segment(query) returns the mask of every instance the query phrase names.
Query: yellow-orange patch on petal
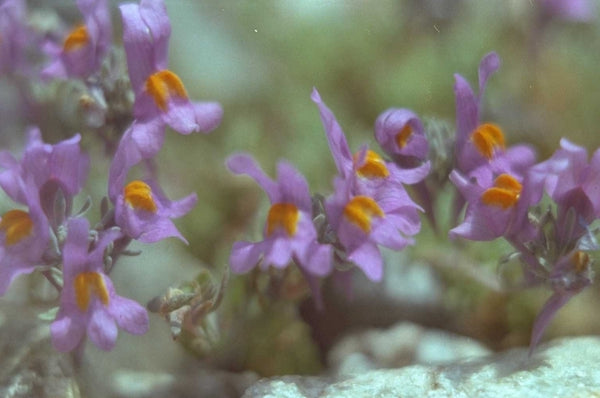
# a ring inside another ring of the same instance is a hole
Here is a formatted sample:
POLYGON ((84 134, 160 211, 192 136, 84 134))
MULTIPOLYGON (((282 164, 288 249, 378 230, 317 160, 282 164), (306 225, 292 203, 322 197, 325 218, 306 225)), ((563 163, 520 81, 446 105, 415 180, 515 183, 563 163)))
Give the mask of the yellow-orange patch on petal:
POLYGON ((404 148, 407 144, 413 132, 412 127, 407 123, 397 134, 395 138, 395 140, 397 145, 400 149, 404 148))
POLYGON ((344 209, 344 215, 349 221, 357 226, 366 233, 371 232, 371 222, 373 217, 384 218, 384 213, 375 200, 367 196, 356 196, 348 202, 344 209))
POLYGON ((14 245, 31 234, 34 224, 31 218, 27 212, 20 210, 10 210, 3 215, 0 224, 0 228, 5 234, 6 239, 5 242, 7 246, 14 245))
MULTIPOLYGON (((365 163, 359 168, 357 170, 357 174, 362 177, 370 179, 381 178, 385 178, 389 176, 389 171, 386 166, 384 160, 376 153, 370 150, 367 150, 365 159, 365 163)), ((358 154, 357 153, 354 157, 356 163, 358 154)))
POLYGON ((479 126, 471 135, 471 140, 479 152, 488 159, 492 159, 495 149, 505 149, 505 142, 503 133, 499 126, 490 123, 486 123, 479 126))
POLYGON ((81 48, 89 43, 89 37, 86 25, 79 25, 72 30, 64 40, 63 47, 64 51, 72 51, 81 48))
POLYGON ((159 110, 166 111, 169 98, 174 96, 184 99, 188 98, 185 88, 182 81, 176 74, 169 70, 163 70, 150 75, 146 80, 145 85, 145 89, 152 97, 159 110))
POLYGON ((490 206, 500 207, 505 210, 515 205, 518 201, 522 188, 522 184, 512 176, 508 174, 501 174, 494 182, 494 186, 486 190, 481 197, 483 203, 490 206))
POLYGON ((267 217, 266 232, 268 237, 278 229, 284 229, 288 236, 296 235, 297 225, 300 217, 300 213, 298 209, 294 204, 288 203, 276 203, 271 206, 267 217))
POLYGON ((154 213, 158 209, 152 195, 152 191, 149 185, 140 180, 134 180, 125 186, 124 191, 124 197, 126 202, 135 209, 142 209, 154 213))
POLYGON ((584 272, 588 267, 590 263, 590 257, 588 253, 581 251, 576 251, 572 256, 571 261, 574 266, 576 272, 579 273, 584 272))
POLYGON ((103 276, 97 272, 82 272, 75 277, 74 282, 75 297, 77 305, 82 312, 86 312, 88 308, 93 294, 94 295, 99 298, 103 305, 108 305, 109 301, 109 295, 103 276))

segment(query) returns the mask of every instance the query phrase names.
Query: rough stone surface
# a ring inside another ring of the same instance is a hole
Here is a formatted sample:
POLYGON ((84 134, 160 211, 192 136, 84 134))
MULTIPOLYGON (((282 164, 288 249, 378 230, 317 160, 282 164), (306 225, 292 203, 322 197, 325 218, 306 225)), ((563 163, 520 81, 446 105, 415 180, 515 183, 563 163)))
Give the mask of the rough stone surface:
POLYGON ((186 371, 170 373, 133 371, 127 370, 120 370, 114 373, 110 382, 111 398, 189 398, 194 397, 213 398, 236 398, 241 396, 246 388, 258 379, 257 375, 251 372, 241 373, 236 373, 207 369, 198 369, 198 364, 191 364, 190 368, 186 371))
POLYGON ((71 357, 55 350, 52 346, 50 340, 50 332, 48 324, 40 320, 34 311, 17 303, 2 301, 0 307, 0 397, 7 398, 33 397, 42 398, 58 397, 65 398, 75 398, 80 397, 79 387, 74 377, 74 370, 71 357))
POLYGON ((415 324, 407 322, 402 322, 388 329, 373 329, 347 336, 337 343, 331 350, 328 357, 329 366, 336 375, 356 373, 379 368, 395 368, 412 364, 440 364, 468 357, 478 357, 490 354, 492 352, 473 339, 437 330, 427 329, 415 324))
POLYGON ((483 357, 460 360, 442 365, 414 365, 396 369, 375 370, 325 379, 316 377, 287 377, 261 380, 245 391, 244 398, 273 397, 305 398, 310 397, 330 398, 357 397, 466 397, 525 397, 532 398, 563 397, 600 397, 600 337, 579 337, 561 339, 540 346, 532 357, 528 357, 528 350, 524 348, 514 349, 506 352, 483 357), (307 389, 302 387, 312 383, 315 388, 307 389))

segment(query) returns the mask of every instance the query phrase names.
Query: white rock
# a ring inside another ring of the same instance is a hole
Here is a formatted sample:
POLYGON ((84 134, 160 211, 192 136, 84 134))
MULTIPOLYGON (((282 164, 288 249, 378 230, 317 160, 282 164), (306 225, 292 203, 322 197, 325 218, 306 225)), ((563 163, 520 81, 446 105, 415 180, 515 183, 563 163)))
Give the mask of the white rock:
POLYGON ((343 338, 330 351, 328 358, 330 368, 338 375, 357 373, 378 368, 393 368, 413 364, 440 364, 471 357, 480 357, 492 353, 479 342, 472 339, 442 331, 427 329, 415 324, 407 322, 402 322, 386 330, 374 329, 352 334, 343 338))
POLYGON ((262 380, 246 390, 244 398, 279 396, 294 398, 318 397, 322 398, 399 397, 427 397, 431 398, 446 397, 476 397, 480 398, 513 397, 541 398, 556 397, 587 397, 600 396, 600 337, 578 337, 560 339, 538 347, 533 356, 528 358, 528 348, 520 348, 489 356, 457 361, 443 365, 415 365, 397 369, 374 370, 327 380, 315 377, 290 377, 262 380), (314 388, 309 391, 300 387, 312 382, 314 388), (320 383, 324 388, 316 388, 320 383))

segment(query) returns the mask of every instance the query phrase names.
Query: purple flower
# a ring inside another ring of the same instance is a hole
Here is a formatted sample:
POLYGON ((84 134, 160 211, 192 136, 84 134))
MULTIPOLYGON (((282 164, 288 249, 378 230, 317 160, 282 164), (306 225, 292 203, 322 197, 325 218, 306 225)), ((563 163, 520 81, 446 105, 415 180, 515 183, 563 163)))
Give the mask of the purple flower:
POLYGON ((263 269, 273 266, 279 268, 286 267, 292 260, 310 274, 318 276, 323 276, 329 273, 332 267, 332 247, 317 243, 317 234, 312 219, 312 203, 307 183, 303 176, 288 163, 282 162, 278 163, 277 181, 270 180, 249 155, 239 154, 230 157, 227 161, 228 168, 235 174, 246 174, 253 178, 266 192, 270 200, 271 204, 263 232, 264 240, 255 243, 243 241, 234 243, 229 261, 234 272, 243 273, 248 271, 260 262, 263 269))
POLYGON ((146 243, 152 243, 170 237, 176 237, 187 243, 185 239, 176 228, 171 219, 181 217, 190 211, 198 201, 195 193, 176 201, 169 200, 155 181, 151 180, 134 180, 125 184, 126 171, 116 179, 109 179, 109 196, 115 207, 115 222, 127 237, 146 243))
POLYGON ((413 184, 424 179, 428 173, 430 166, 429 162, 412 169, 402 169, 390 162, 386 162, 376 153, 364 147, 353 156, 348 145, 345 135, 331 110, 324 104, 317 90, 313 89, 311 99, 317 104, 328 141, 336 166, 341 177, 351 182, 353 194, 371 194, 375 191, 383 189, 399 190, 399 195, 403 195, 404 189, 403 184, 413 184))
POLYGON ((41 264, 42 257, 49 243, 49 227, 48 222, 41 208, 37 189, 30 179, 27 184, 22 180, 16 180, 14 190, 19 190, 24 203, 28 207, 28 211, 17 209, 9 210, 0 217, 0 295, 3 295, 8 287, 17 276, 33 272, 36 266, 41 264))
POLYGON ((596 18, 596 11, 595 2, 588 0, 539 0, 539 4, 546 17, 554 17, 570 21, 579 22, 589 22, 596 18))
POLYGON ((429 162, 412 169, 401 169, 393 163, 385 162, 380 156, 364 147, 353 156, 350 151, 345 135, 332 112, 322 101, 317 90, 313 89, 311 99, 317 104, 331 151, 340 176, 334 180, 335 192, 325 203, 325 208, 329 222, 336 233, 341 244, 346 251, 346 259, 360 267, 371 280, 381 281, 383 270, 383 262, 377 244, 399 250, 414 242, 410 237, 420 230, 419 210, 423 210, 411 200, 402 184, 414 184, 424 179, 429 171, 429 162))
POLYGON ((126 4, 120 6, 124 32, 123 37, 131 83, 135 94, 134 115, 135 119, 143 123, 156 119, 162 120, 164 124, 183 134, 201 131, 208 132, 217 127, 222 117, 222 107, 215 102, 192 103, 189 99, 183 83, 177 75, 168 69, 168 42, 171 32, 171 26, 163 0, 141 0, 140 4, 126 4))
POLYGON ((531 172, 539 182, 543 182, 546 192, 558 205, 566 210, 578 201, 574 196, 582 197, 579 201, 587 203, 588 209, 574 207, 585 219, 589 223, 600 216, 600 204, 597 199, 600 191, 600 149, 596 150, 590 162, 588 162, 588 154, 586 149, 563 138, 560 142, 561 148, 555 152, 551 158, 532 167, 531 172))
POLYGON ((49 45, 47 50, 52 58, 50 63, 42 72, 42 78, 64 78, 74 77, 85 78, 98 70, 111 42, 112 30, 108 0, 77 0, 77 5, 84 18, 84 23, 75 27, 69 32, 61 46, 49 45))
POLYGON ((536 186, 527 179, 523 180, 519 177, 506 173, 501 174, 495 177, 487 172, 468 178, 454 169, 449 177, 463 196, 468 204, 464 222, 449 232, 451 238, 461 237, 472 240, 479 241, 492 240, 502 236, 512 240, 517 236, 524 240, 530 238, 536 233, 528 220, 528 215, 529 208, 540 200, 542 194, 536 191, 536 186))
POLYGON ((25 56, 25 49, 31 40, 32 34, 26 26, 26 4, 24 0, 4 0, 0 2, 0 74, 13 73, 27 68, 25 56))
POLYGON ((548 281, 554 293, 547 301, 534 322, 531 336, 530 347, 530 355, 539 342, 545 330, 559 309, 563 306, 575 295, 591 284, 593 278, 593 274, 590 266, 592 261, 586 252, 579 250, 574 250, 558 260, 549 274, 548 281))
POLYGON ((521 145, 507 149, 503 132, 498 125, 491 123, 481 123, 481 113, 482 99, 488 79, 499 67, 501 61, 496 53, 492 52, 483 57, 479 66, 479 94, 475 96, 468 82, 461 76, 456 73, 454 90, 456 99, 456 138, 455 147, 456 169, 465 175, 470 175, 472 171, 481 167, 489 167, 493 173, 499 174, 504 173, 517 174, 521 175, 535 161, 535 153, 529 146, 521 145))
POLYGON ((28 141, 21 162, 17 161, 9 152, 4 151, 0 152, 0 167, 7 169, 0 173, 0 185, 12 200, 26 205, 26 199, 18 181, 26 181, 31 179, 39 193, 42 207, 49 214, 53 212, 55 194, 60 190, 66 201, 66 215, 70 210, 73 197, 80 191, 86 180, 89 167, 89 158, 81 152, 79 145, 80 136, 76 135, 70 139, 64 140, 54 145, 43 143, 39 129, 33 128, 28 131, 28 141))
POLYGON ((60 307, 55 320, 51 325, 52 342, 56 349, 63 351, 71 351, 82 343, 86 334, 101 350, 110 350, 114 347, 118 333, 117 326, 132 334, 140 335, 147 331, 149 322, 146 310, 137 302, 117 295, 111 280, 103 271, 103 257, 106 247, 121 235, 115 230, 109 231, 102 235, 91 251, 87 251, 90 245, 89 236, 89 225, 87 219, 77 218, 69 220, 67 236, 63 250, 63 288, 60 300, 60 307))
POLYGON ((455 74, 455 84, 454 89, 456 101, 456 139, 455 146, 458 159, 459 169, 463 171, 472 169, 471 163, 477 164, 481 162, 481 156, 487 156, 491 157, 494 151, 504 146, 504 138, 502 132, 492 125, 487 130, 480 133, 481 149, 481 154, 474 159, 464 158, 463 153, 466 149, 470 140, 478 140, 472 138, 472 136, 480 124, 481 103, 487 81, 492 74, 499 68, 500 60, 496 53, 492 52, 483 57, 479 66, 479 93, 476 97, 469 84, 462 76, 455 74))
POLYGON ((362 269, 368 278, 374 281, 381 281, 383 274, 383 261, 377 245, 382 245, 399 251, 414 241, 411 237, 420 231, 419 208, 406 193, 398 195, 400 191, 382 190, 377 191, 374 196, 353 194, 350 182, 341 178, 335 178, 335 193, 326 200, 325 207, 328 220, 346 252, 346 260, 353 262, 362 269))
POLYGON ((415 159, 420 161, 424 161, 428 155, 429 147, 421 121, 415 113, 410 110, 406 109, 391 108, 382 113, 377 119, 375 123, 375 136, 377 141, 386 153, 390 155, 397 162, 406 159, 415 159))
POLYGON ((600 149, 595 152, 588 164, 588 154, 586 149, 574 144, 563 138, 560 143, 561 148, 556 151, 551 158, 532 167, 530 173, 536 184, 543 185, 547 193, 557 205, 557 225, 562 226, 557 232, 556 238, 559 248, 570 247, 585 234, 587 226, 600 216, 600 203, 598 203, 598 195, 600 191, 600 149))
POLYGON ((123 172, 143 159, 148 159, 156 155, 162 146, 166 125, 182 134, 189 134, 193 132, 210 132, 220 124, 223 112, 222 107, 217 102, 202 102, 194 103, 190 101, 182 81, 175 73, 167 69, 168 43, 171 27, 163 0, 143 0, 138 4, 126 4, 120 6, 123 21, 124 41, 130 79, 135 96, 134 111, 134 122, 124 134, 117 149, 110 171, 110 179, 120 179, 123 172))

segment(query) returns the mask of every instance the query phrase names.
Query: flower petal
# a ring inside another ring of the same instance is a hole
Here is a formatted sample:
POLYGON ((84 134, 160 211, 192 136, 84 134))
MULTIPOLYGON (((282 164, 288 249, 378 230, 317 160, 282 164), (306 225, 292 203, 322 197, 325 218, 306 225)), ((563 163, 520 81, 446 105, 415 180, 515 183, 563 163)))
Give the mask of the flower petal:
POLYGON ((457 156, 459 156, 466 144, 470 133, 476 128, 479 122, 479 117, 478 102, 469 84, 462 76, 455 74, 455 83, 454 87, 456 106, 456 140, 455 147, 457 152, 457 156))
POLYGON ((276 237, 268 242, 271 244, 267 246, 265 251, 264 260, 261 266, 265 269, 269 266, 274 266, 278 268, 282 268, 288 265, 291 260, 292 256, 292 244, 290 240, 291 239, 279 237, 276 237))
POLYGON ((292 203, 299 207, 302 210, 312 214, 312 204, 308 184, 303 175, 299 172, 290 164, 284 161, 278 162, 277 181, 282 197, 278 200, 288 203, 292 203))
POLYGON ((329 274, 332 269, 332 261, 333 249, 331 245, 322 245, 315 241, 308 245, 300 257, 301 264, 298 265, 312 275, 319 276, 324 276, 329 274))
POLYGON ((229 259, 229 263, 231 268, 234 273, 244 273, 255 267, 258 263, 264 251, 265 244, 262 242, 255 243, 242 241, 236 241, 233 245, 229 259))
POLYGON ((160 112, 161 116, 164 122, 169 125, 172 129, 182 134, 188 135, 195 131, 199 131, 200 127, 196 122, 195 108, 191 101, 186 98, 180 98, 172 95, 169 99, 167 106, 168 107, 166 112, 160 112))
POLYGON ((141 0, 139 7, 139 13, 146 26, 146 30, 150 33, 153 43, 154 60, 153 65, 158 70, 166 69, 168 65, 168 43, 171 33, 171 27, 164 1, 160 0, 141 0))
POLYGON ((478 71, 479 77, 479 87, 478 100, 481 101, 488 80, 490 76, 498 70, 500 66, 500 59, 497 53, 491 52, 484 56, 480 62, 478 71))
POLYGON ((196 124, 198 125, 199 131, 207 133, 213 130, 218 127, 222 119, 223 113, 223 108, 219 103, 215 102, 195 102, 193 104, 196 124))
POLYGON ((69 220, 67 231, 67 235, 63 250, 63 260, 64 266, 63 273, 70 275, 74 275, 82 270, 80 269, 87 263, 88 257, 88 253, 89 223, 87 219, 79 217, 69 220))
POLYGON ((323 126, 326 132, 328 143, 334 159, 337 168, 339 172, 343 177, 347 177, 351 175, 353 166, 353 161, 352 154, 343 131, 331 110, 323 102, 316 88, 314 88, 311 97, 312 101, 318 106, 323 126))
POLYGON ((88 325, 87 332, 90 339, 96 346, 103 350, 108 351, 112 349, 116 342, 118 331, 115 321, 104 308, 98 307, 102 304, 96 303, 96 307, 94 308, 88 325))
POLYGON ((82 319, 66 316, 65 312, 61 309, 50 327, 53 345, 58 351, 66 352, 70 351, 77 347, 85 335, 85 326, 82 319))
POLYGON ((109 176, 109 188, 108 186, 109 197, 114 204, 117 197, 123 188, 130 168, 144 159, 151 158, 157 154, 164 143, 165 125, 159 118, 145 122, 134 122, 124 134, 120 142, 110 167, 109 176))
POLYGON ((230 171, 236 174, 245 174, 253 178, 267 194, 272 204, 279 201, 279 189, 277 184, 269 177, 265 173, 250 155, 242 153, 239 154, 235 154, 231 156, 226 160, 226 164, 230 171))
POLYGON ((108 310, 109 314, 113 317, 119 327, 129 333, 136 335, 141 335, 147 333, 149 326, 149 321, 148 314, 145 308, 135 301, 130 299, 115 295, 111 300, 108 310))
POLYGON ((157 69, 153 39, 150 31, 141 15, 138 4, 124 4, 119 6, 122 15, 123 35, 123 42, 125 49, 130 79, 133 90, 136 94, 142 90, 146 79, 157 69))
POLYGON ((379 250, 376 245, 368 241, 363 244, 351 252, 347 259, 351 261, 361 268, 367 277, 371 280, 376 282, 381 281, 383 274, 383 260, 379 250))
POLYGON ((424 159, 427 157, 429 148, 428 142, 424 134, 424 128, 421 121, 415 113, 408 109, 402 108, 391 108, 379 115, 375 123, 375 135, 376 139, 382 148, 389 154, 398 154, 406 156, 413 156, 419 159, 424 159), (397 135, 407 127, 409 128, 410 135, 407 140, 405 147, 401 148, 398 146, 397 135))

